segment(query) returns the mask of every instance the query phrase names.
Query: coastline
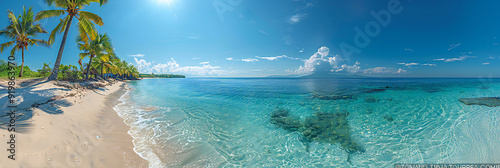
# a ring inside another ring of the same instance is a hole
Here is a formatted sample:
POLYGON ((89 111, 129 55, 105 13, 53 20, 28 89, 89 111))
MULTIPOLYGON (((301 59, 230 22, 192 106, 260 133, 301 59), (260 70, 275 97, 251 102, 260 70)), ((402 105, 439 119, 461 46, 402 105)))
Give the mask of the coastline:
MULTIPOLYGON (((149 163, 133 151, 132 137, 127 133, 130 128, 112 107, 120 103, 118 99, 125 93, 125 82, 120 82, 93 90, 81 89, 69 89, 59 86, 55 86, 53 82, 39 82, 18 89, 18 93, 24 96, 22 103, 18 105, 19 109, 37 104, 35 108, 25 108, 16 122, 17 126, 15 134, 16 146, 15 161, 8 158, 9 153, 7 144, 1 146, 5 151, 0 153, 0 161, 3 166, 14 167, 147 167, 149 163)), ((6 123, 3 117, 0 131, 2 142, 8 142, 10 133, 5 129, 6 123)), ((0 99, 4 100, 5 96, 1 95, 0 99)))

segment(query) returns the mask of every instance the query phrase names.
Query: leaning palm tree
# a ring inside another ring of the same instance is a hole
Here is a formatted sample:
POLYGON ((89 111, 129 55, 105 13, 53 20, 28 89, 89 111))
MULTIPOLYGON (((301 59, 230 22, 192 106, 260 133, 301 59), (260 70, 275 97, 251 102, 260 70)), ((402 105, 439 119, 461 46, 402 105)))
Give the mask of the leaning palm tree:
POLYGON ((93 65, 96 69, 100 69, 101 71, 101 78, 105 78, 104 73, 105 75, 105 69, 108 74, 111 70, 112 72, 116 71, 117 67, 114 63, 118 58, 117 58, 115 53, 109 53, 107 54, 102 54, 95 58, 95 62, 94 60, 92 67, 93 65))
POLYGON ((129 71, 131 76, 135 78, 138 78, 139 77, 139 73, 137 69, 133 64, 129 64, 127 67, 128 71, 129 71))
POLYGON ((4 49, 9 47, 15 45, 11 51, 11 55, 15 55, 16 51, 22 50, 22 61, 21 68, 19 73, 19 77, 23 77, 24 63, 24 50, 28 50, 28 46, 39 45, 39 44, 47 47, 51 47, 47 41, 39 39, 33 39, 40 33, 48 33, 42 28, 41 24, 36 24, 33 18, 34 14, 31 7, 30 7, 27 12, 25 7, 23 7, 23 13, 17 17, 15 15, 12 11, 8 11, 8 16, 10 23, 10 25, 0 31, 0 36, 3 35, 11 39, 12 41, 7 42, 0 45, 0 53, 3 53, 4 49))
POLYGON ((118 60, 113 60, 113 63, 116 67, 114 72, 115 76, 115 79, 119 78, 118 77, 123 75, 122 62, 121 60, 117 59, 118 60))
POLYGON ((50 44, 54 43, 56 33, 62 33, 64 30, 64 33, 60 48, 54 66, 53 73, 49 76, 48 80, 57 80, 59 70, 59 66, 61 61, 67 37, 74 16, 78 19, 78 30, 80 35, 85 42, 89 39, 92 40, 98 36, 97 32, 96 32, 94 23, 100 26, 104 25, 103 24, 103 20, 97 15, 89 12, 81 11, 83 8, 93 2, 100 3, 101 6, 109 1, 107 0, 44 0, 44 2, 50 6, 55 4, 55 6, 64 9, 58 10, 47 10, 39 12, 36 16, 36 20, 39 20, 52 17, 55 17, 68 13, 61 21, 51 33, 49 40, 50 44))
POLYGON ((90 66, 92 66, 93 57, 105 55, 113 52, 113 48, 111 42, 111 40, 107 34, 106 33, 98 36, 94 39, 89 41, 89 40, 85 41, 81 36, 77 36, 77 42, 78 48, 84 52, 80 54, 80 59, 85 59, 83 58, 89 57, 89 62, 87 66, 86 79, 89 79, 90 66))
POLYGON ((121 62, 116 63, 116 65, 118 69, 118 74, 123 78, 121 79, 125 80, 125 75, 128 75, 129 73, 129 72, 127 68, 128 63, 126 61, 122 60, 121 62))

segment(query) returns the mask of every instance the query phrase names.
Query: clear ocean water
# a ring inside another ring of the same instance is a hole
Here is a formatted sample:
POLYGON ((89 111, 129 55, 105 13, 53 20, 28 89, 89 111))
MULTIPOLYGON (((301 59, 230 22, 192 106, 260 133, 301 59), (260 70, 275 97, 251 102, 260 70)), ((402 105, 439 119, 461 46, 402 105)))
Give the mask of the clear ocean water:
POLYGON ((185 79, 147 79, 128 83, 128 92, 120 98, 121 103, 114 108, 131 128, 129 132, 134 138, 135 151, 150 162, 150 167, 392 167, 396 163, 500 163, 500 107, 470 106, 462 104, 458 99, 468 97, 500 97, 500 79, 479 78, 473 79, 233 79, 187 78, 185 79), (271 123, 271 114, 278 109, 286 109, 302 122, 319 112, 330 113, 349 112, 347 118, 351 139, 364 148, 366 151, 349 154, 339 143, 327 143, 315 141, 304 141, 302 132, 285 130, 271 123))

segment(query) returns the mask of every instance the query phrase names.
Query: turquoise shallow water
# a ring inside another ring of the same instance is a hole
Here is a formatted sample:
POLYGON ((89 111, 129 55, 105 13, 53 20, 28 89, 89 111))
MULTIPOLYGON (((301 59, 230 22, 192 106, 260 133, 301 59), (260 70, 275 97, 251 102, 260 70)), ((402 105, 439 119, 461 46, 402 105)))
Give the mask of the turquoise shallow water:
POLYGON ((500 163, 500 107, 468 106, 458 102, 459 97, 487 97, 500 96, 500 79, 494 79, 147 79, 128 83, 129 91, 119 100, 123 102, 114 108, 131 128, 129 132, 134 138, 135 151, 150 162, 150 167, 329 167, 392 167, 396 163, 500 163), (347 118, 350 129, 351 138, 366 150, 362 153, 348 154, 339 143, 304 142, 302 133, 285 130, 270 123, 271 114, 278 109, 287 109, 302 121, 318 112, 334 113, 349 112, 347 118))

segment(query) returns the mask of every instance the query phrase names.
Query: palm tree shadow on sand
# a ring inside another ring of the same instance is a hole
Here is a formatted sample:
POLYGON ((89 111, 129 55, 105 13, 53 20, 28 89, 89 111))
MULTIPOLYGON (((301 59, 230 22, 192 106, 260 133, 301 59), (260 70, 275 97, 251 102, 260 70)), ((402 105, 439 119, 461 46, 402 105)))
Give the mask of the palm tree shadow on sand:
POLYGON ((70 89, 60 88, 43 88, 42 85, 48 82, 44 79, 36 79, 32 80, 21 81, 16 89, 14 101, 17 103, 11 104, 9 102, 8 91, 6 87, 0 88, 0 105, 2 110, 0 112, 0 129, 8 129, 11 121, 11 115, 9 114, 11 110, 15 110, 15 132, 22 133, 28 133, 31 129, 33 122, 28 120, 38 113, 33 113, 35 108, 48 114, 56 115, 63 114, 61 107, 68 107, 72 105, 69 101, 62 99, 59 100, 55 99, 55 94, 59 91, 70 91, 70 89), (17 105, 17 108, 8 108, 9 105, 17 105))

